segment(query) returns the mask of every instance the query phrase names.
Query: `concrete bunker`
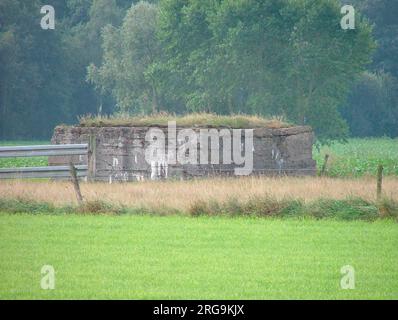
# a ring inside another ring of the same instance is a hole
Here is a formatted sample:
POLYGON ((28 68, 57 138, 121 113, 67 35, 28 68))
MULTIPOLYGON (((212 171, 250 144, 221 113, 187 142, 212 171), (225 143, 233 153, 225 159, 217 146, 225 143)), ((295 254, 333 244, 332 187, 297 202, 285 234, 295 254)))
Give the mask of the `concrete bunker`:
MULTIPOLYGON (((212 163, 210 158, 207 164, 200 161, 200 149, 197 154, 198 162, 194 164, 177 161, 171 161, 166 153, 156 161, 148 161, 145 153, 151 143, 147 139, 149 131, 155 128, 148 126, 95 126, 91 127, 83 126, 57 126, 54 131, 52 139, 53 144, 89 143, 92 152, 89 156, 49 158, 49 165, 56 165, 67 164, 71 159, 74 164, 89 164, 91 176, 94 180, 111 182, 171 179, 187 179, 195 177, 226 176, 236 176, 236 169, 242 167, 242 164, 224 162, 225 154, 225 139, 220 135, 218 145, 209 140, 208 147, 209 155, 216 153, 220 159, 219 163, 212 163)), ((312 151, 314 140, 313 128, 306 126, 299 126, 276 128, 237 129, 222 127, 208 127, 202 126, 189 129, 200 137, 200 131, 204 129, 214 129, 220 133, 232 132, 234 130, 242 130, 242 150, 248 151, 244 149, 246 130, 252 130, 252 166, 251 175, 281 175, 310 176, 316 174, 316 163, 312 158, 312 151)), ((172 139, 169 128, 165 126, 157 126, 156 129, 164 132, 164 137, 167 147, 172 139)), ((176 138, 176 151, 185 142, 176 138)), ((177 137, 182 131, 188 129, 183 127, 175 127, 177 137)))

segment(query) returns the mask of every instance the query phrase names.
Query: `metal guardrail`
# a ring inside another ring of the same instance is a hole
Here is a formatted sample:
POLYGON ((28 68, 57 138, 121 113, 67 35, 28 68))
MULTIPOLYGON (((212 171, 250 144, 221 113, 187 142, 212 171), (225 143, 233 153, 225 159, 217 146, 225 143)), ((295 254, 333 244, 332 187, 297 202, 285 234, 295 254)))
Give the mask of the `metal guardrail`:
POLYGON ((24 157, 47 156, 62 156, 79 155, 83 155, 87 154, 88 150, 88 144, 65 144, 63 145, 45 145, 23 146, 14 146, 0 147, 0 158, 9 157, 24 157))
MULTIPOLYGON (((88 144, 66 144, 62 145, 46 145, 24 146, 14 146, 0 147, 0 158, 19 157, 55 156, 63 156, 84 155, 88 155, 88 144)), ((70 177, 70 166, 48 166, 46 167, 30 167, 8 168, 0 168, 0 179, 14 179, 37 178, 66 178, 70 177)), ((87 177, 88 173, 88 165, 76 165, 76 173, 78 177, 87 177)))
MULTIPOLYGON (((0 179, 11 179, 42 178, 66 178, 70 177, 70 170, 69 166, 50 166, 46 167, 33 167, 11 168, 4 168, 0 169, 0 179)), ((77 177, 83 177, 87 176, 88 165, 77 165, 75 166, 77 173, 77 177)))

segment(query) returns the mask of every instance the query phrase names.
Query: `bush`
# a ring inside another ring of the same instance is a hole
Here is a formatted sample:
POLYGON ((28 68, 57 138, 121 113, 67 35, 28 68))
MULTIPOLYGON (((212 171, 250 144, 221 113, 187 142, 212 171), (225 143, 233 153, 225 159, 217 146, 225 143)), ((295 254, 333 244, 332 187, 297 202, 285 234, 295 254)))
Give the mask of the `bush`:
POLYGON ((94 200, 92 201, 84 201, 82 205, 77 208, 77 212, 87 214, 120 214, 126 211, 123 207, 119 207, 101 200, 94 200))
POLYGON ((71 214, 75 213, 94 214, 121 214, 126 212, 126 208, 113 205, 100 200, 86 201, 80 206, 72 206, 56 207, 53 205, 46 202, 41 202, 26 198, 0 198, 0 212, 11 213, 21 213, 44 214, 71 214))
POLYGON ((303 203, 299 200, 292 200, 288 199, 278 200, 265 195, 265 197, 255 196, 246 201, 240 201, 236 198, 232 197, 223 202, 219 202, 213 199, 208 202, 202 200, 196 201, 190 207, 189 212, 191 216, 212 215, 218 215, 220 214, 232 216, 290 216, 297 215, 302 211, 303 203))
POLYGON ((46 202, 39 202, 31 199, 21 198, 11 198, 13 199, 0 198, 0 212, 15 213, 23 213, 28 212, 33 214, 42 213, 56 213, 56 208, 52 205, 46 202))
POLYGON ((359 198, 351 198, 344 200, 320 199, 315 201, 309 205, 307 209, 308 215, 312 216, 316 218, 335 218, 343 220, 375 220, 379 215, 378 209, 375 205, 364 200, 359 198))
POLYGON ((398 216, 398 203, 391 199, 386 198, 382 198, 377 204, 378 206, 379 214, 381 218, 397 218, 398 216))
MULTIPOLYGON (((256 196, 244 201, 232 197, 223 202, 212 199, 208 201, 198 200, 193 202, 188 211, 189 215, 194 217, 203 216, 214 216, 218 215, 233 216, 276 217, 313 217, 317 219, 323 219, 327 218, 350 221, 357 220, 373 221, 379 218, 398 218, 398 203, 392 199, 384 198, 376 202, 367 201, 360 198, 351 198, 340 200, 323 198, 307 203, 299 199, 277 199, 267 196, 262 197, 256 196)), ((12 199, 0 198, 0 213, 20 213, 43 214, 98 214, 117 215, 121 214, 160 215, 170 215, 183 214, 179 210, 171 207, 146 208, 142 207, 125 207, 112 204, 100 200, 86 201, 80 206, 71 206, 56 207, 48 203, 28 199, 18 198, 12 199)))
POLYGON ((245 205, 245 212, 251 214, 258 216, 287 216, 292 215, 292 212, 296 212, 297 208, 303 207, 301 201, 297 200, 284 199, 280 200, 275 199, 268 196, 262 197, 251 197, 245 205))
POLYGON ((195 217, 204 215, 208 215, 211 213, 208 206, 208 203, 202 200, 197 200, 191 205, 189 209, 189 213, 190 215, 195 217))
POLYGON ((398 204, 390 200, 385 199, 379 203, 374 203, 358 198, 350 198, 342 200, 328 199, 318 199, 305 205, 300 199, 285 199, 279 200, 266 196, 264 197, 253 197, 246 201, 240 201, 235 198, 231 198, 224 202, 219 203, 214 200, 210 203, 202 200, 194 202, 190 208, 189 212, 191 216, 212 215, 222 214, 232 216, 282 217, 300 217, 307 216, 319 219, 330 218, 342 220, 361 220, 372 221, 378 218, 398 217, 398 204))

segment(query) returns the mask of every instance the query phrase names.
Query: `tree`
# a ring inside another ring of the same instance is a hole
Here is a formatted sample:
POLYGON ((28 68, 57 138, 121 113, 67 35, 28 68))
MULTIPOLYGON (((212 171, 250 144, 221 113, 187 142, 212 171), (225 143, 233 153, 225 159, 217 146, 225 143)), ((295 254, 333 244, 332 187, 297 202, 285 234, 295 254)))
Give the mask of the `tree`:
POLYGON ((92 63, 88 69, 88 80, 95 85, 98 90, 102 93, 110 92, 114 97, 120 110, 138 112, 159 111, 159 91, 157 79, 150 71, 149 67, 154 64, 161 54, 161 47, 156 35, 156 29, 158 18, 158 6, 144 2, 139 2, 131 7, 128 11, 122 25, 118 28, 107 26, 103 31, 103 44, 104 54, 102 66, 97 67, 92 63))
POLYGON ((98 98, 92 87, 85 82, 86 69, 90 62, 98 62, 102 58, 100 33, 103 26, 110 24, 119 25, 122 19, 122 12, 115 0, 52 0, 51 5, 55 7, 56 23, 55 30, 42 30, 40 26, 41 15, 39 10, 43 4, 37 0, 0 0, 0 139, 33 138, 49 138, 55 126, 60 123, 72 123, 76 121, 79 114, 98 112, 101 100, 106 102, 110 112, 113 105, 108 96, 98 98))
POLYGON ((375 73, 365 72, 356 83, 348 97, 347 105, 342 110, 343 115, 350 125, 351 133, 355 136, 363 137, 380 136, 398 137, 398 80, 389 74, 383 72, 375 73))
POLYGON ((73 113, 75 115, 89 113, 110 113, 113 111, 114 101, 111 96, 105 94, 99 95, 90 84, 86 82, 87 67, 92 63, 97 64, 101 63, 103 54, 101 33, 103 28, 109 24, 116 27, 121 24, 123 17, 123 12, 117 5, 116 0, 72 0, 69 4, 70 12, 64 24, 66 49, 70 74, 73 79, 75 85, 71 94, 74 100, 75 109, 73 113))
MULTIPOLYGON (((256 1, 208 0, 200 1, 166 0, 161 3, 160 35, 165 47, 166 63, 171 79, 183 84, 181 97, 190 110, 205 110, 223 113, 236 112, 271 114, 283 114, 296 123, 304 123, 312 125, 321 139, 342 138, 347 134, 347 126, 338 111, 338 107, 344 100, 355 77, 363 71, 370 59, 374 44, 371 35, 371 27, 358 16, 355 30, 342 30, 340 26, 341 15, 339 2, 330 0, 276 0, 256 1)), ((174 88, 173 82, 169 88, 174 88)))
POLYGON ((68 95, 67 91, 70 87, 68 79, 63 76, 66 72, 64 62, 63 45, 57 32, 42 30, 39 23, 41 18, 39 1, 3 0, 0 4, 0 100, 0 139, 27 137, 47 137, 53 128, 54 123, 61 122, 68 117, 68 95))
POLYGON ((336 1, 311 1, 303 0, 294 2, 296 16, 300 17, 293 28, 295 31, 291 39, 293 47, 293 58, 291 67, 287 69, 284 78, 285 87, 291 88, 291 95, 286 95, 291 101, 283 101, 287 106, 286 114, 297 123, 308 123, 316 130, 319 139, 337 139, 346 138, 348 131, 348 127, 338 111, 340 105, 344 102, 352 84, 370 62, 375 45, 371 35, 371 28, 357 13, 355 30, 341 30, 339 23, 341 18, 340 7, 336 1))
POLYGON ((374 26, 373 33, 378 45, 377 49, 374 54, 373 62, 369 67, 369 71, 363 74, 353 85, 347 101, 343 106, 341 110, 350 127, 352 136, 378 136, 385 135, 393 137, 398 136, 397 126, 398 122, 398 95, 397 91, 398 75, 398 61, 396 58, 398 54, 398 2, 394 1, 378 0, 356 0, 352 3, 356 9, 364 14, 374 26))
POLYGON ((379 44, 374 56, 373 70, 382 70, 391 74, 396 78, 398 78, 398 61, 396 57, 398 56, 398 1, 374 0, 367 0, 362 4, 364 13, 375 26, 374 29, 374 34, 379 44))
MULTIPOLYGON (((341 30, 340 0, 167 0, 136 3, 129 9, 132 0, 52 0, 56 14, 56 30, 41 30, 40 0, 0 0, 0 139, 25 137, 48 138, 57 123, 74 123, 78 115, 97 112, 112 113, 116 102, 119 109, 131 112, 147 112, 165 110, 180 113, 192 111, 208 111, 222 114, 239 113, 254 113, 264 115, 283 115, 293 122, 312 125, 320 139, 345 137, 347 125, 338 112, 355 78, 361 73, 369 60, 374 45, 370 26, 358 15, 356 30, 341 30)), ((388 8, 379 0, 361 2, 361 8, 375 24, 375 33, 381 43, 371 70, 378 75, 384 69, 386 74, 397 75, 395 53, 395 21, 390 12, 396 12, 397 6, 391 3, 388 8), (383 33, 384 26, 390 31, 383 33)), ((357 106, 353 95, 343 110, 346 119, 351 119, 346 108, 357 106)), ((383 81, 386 85, 395 81, 383 81)), ((389 101, 395 101, 392 94, 389 101)))

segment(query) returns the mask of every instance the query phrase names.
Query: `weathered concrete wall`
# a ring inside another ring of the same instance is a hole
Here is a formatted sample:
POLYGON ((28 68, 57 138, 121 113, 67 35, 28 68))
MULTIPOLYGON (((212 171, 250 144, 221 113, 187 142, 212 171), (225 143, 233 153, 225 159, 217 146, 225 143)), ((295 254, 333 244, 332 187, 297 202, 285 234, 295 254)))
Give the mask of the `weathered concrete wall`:
MULTIPOLYGON (((96 180, 117 181, 124 181, 169 178, 184 178, 215 175, 234 175, 235 164, 210 164, 203 165, 197 164, 170 164, 166 162, 148 163, 145 159, 145 150, 149 143, 144 139, 149 129, 148 127, 56 127, 52 140, 52 144, 79 143, 89 143, 90 137, 94 137, 96 143, 95 158, 95 176, 96 180)), ((280 175, 314 175, 316 171, 316 164, 312 157, 312 150, 314 139, 313 130, 309 127, 301 126, 279 129, 257 128, 253 130, 253 174, 280 175)), ((70 158, 58 158, 51 157, 49 161, 51 165, 63 164, 68 162, 70 158)), ((210 150, 210 152, 218 152, 221 162, 223 163, 223 141, 221 138, 219 150, 210 150)), ((87 164, 87 157, 74 157, 73 162, 77 164, 87 164)), ((168 140, 167 128, 162 128, 168 140)), ((199 133, 200 127, 193 130, 199 133)), ((184 128, 176 128, 178 132, 184 128)))

